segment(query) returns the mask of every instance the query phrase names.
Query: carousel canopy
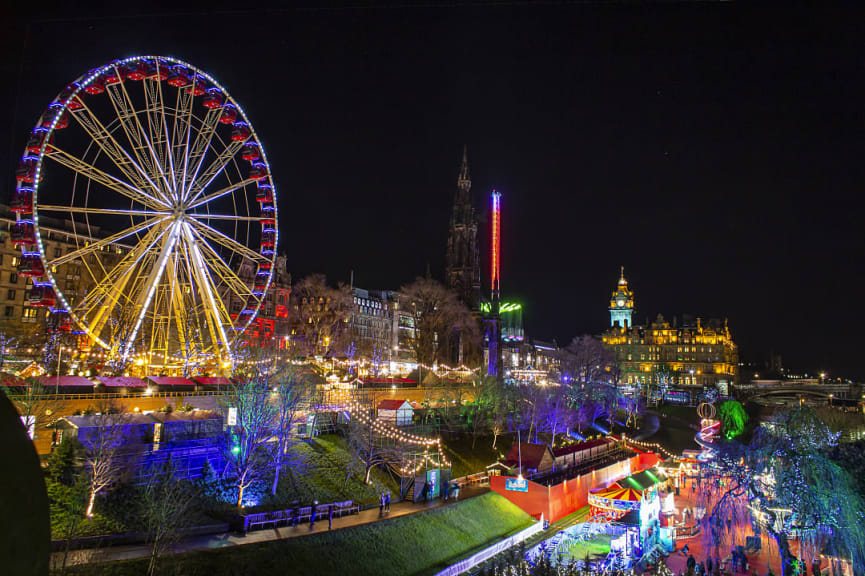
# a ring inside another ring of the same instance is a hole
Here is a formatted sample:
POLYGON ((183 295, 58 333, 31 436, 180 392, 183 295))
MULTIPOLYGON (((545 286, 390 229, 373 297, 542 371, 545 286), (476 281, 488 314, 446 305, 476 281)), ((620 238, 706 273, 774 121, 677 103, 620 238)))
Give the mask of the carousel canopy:
POLYGON ((610 487, 589 494, 589 503, 592 507, 605 509, 626 511, 639 509, 640 503, 642 499, 642 491, 629 488, 623 488, 615 484, 610 487))

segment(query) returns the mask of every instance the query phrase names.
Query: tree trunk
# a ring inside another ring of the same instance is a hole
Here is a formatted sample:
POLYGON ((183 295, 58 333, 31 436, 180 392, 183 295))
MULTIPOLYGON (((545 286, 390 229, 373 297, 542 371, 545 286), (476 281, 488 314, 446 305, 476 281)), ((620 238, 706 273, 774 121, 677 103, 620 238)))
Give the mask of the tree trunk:
POLYGON ((786 534, 772 530, 768 530, 775 540, 777 545, 781 562, 781 576, 792 576, 794 572, 793 563, 794 558, 790 550, 789 543, 786 534))
POLYGON ((86 517, 91 518, 93 514, 93 510, 95 501, 96 491, 91 489, 90 495, 89 502, 85 515, 86 517))
POLYGON ((277 451, 277 462, 276 460, 274 479, 272 486, 272 495, 275 496, 277 492, 278 485, 283 461, 284 441, 282 437, 280 437, 279 444, 277 451))
POLYGON ((159 535, 157 535, 154 540, 152 546, 150 559, 147 574, 151 576, 155 575, 157 566, 159 546, 159 535))
POLYGON ((364 481, 366 485, 370 485, 370 479, 372 467, 371 465, 367 465, 366 470, 365 479, 364 481))
POLYGON ((282 468, 281 458, 279 458, 276 465, 275 469, 274 480, 272 486, 272 495, 275 496, 276 494, 280 476, 281 466, 282 468))
POLYGON ((237 505, 238 508, 242 508, 242 501, 244 490, 245 487, 242 484, 238 486, 239 490, 238 496, 237 505))

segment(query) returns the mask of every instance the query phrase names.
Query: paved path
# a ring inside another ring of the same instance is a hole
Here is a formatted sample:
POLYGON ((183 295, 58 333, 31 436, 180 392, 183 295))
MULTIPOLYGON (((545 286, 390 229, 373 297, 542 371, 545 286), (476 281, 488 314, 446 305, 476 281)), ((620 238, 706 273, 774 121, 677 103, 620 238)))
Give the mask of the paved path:
MULTIPOLYGON (((305 536, 310 534, 328 531, 328 518, 326 516, 317 520, 313 528, 307 523, 292 527, 285 526, 249 532, 245 535, 233 532, 192 537, 184 540, 174 547, 172 553, 180 553, 256 543, 305 536)), ((361 511, 357 514, 333 519, 332 529, 337 530, 415 513, 455 503, 452 498, 446 502, 439 500, 427 503, 398 502, 392 504, 390 512, 380 515, 378 508, 361 511)), ((139 544, 70 551, 66 565, 125 560, 148 557, 151 550, 146 544, 139 544)), ((488 485, 481 486, 477 485, 460 489, 460 500, 480 495, 489 491, 488 485)), ((63 552, 54 552, 52 556, 52 566, 61 566, 63 552)))

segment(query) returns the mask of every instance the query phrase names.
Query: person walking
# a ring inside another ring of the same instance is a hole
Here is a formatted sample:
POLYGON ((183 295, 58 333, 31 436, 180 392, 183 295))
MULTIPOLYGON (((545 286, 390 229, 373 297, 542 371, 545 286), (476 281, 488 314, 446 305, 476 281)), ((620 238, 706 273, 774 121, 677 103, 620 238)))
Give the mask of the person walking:
POLYGON ((328 530, 332 530, 333 511, 333 507, 332 504, 329 508, 328 521, 328 530))
POLYGON ((380 493, 379 506, 380 514, 379 512, 380 517, 382 516, 384 507, 384 492, 382 492, 383 493, 380 493))
POLYGON ((391 495, 389 490, 387 490, 385 494, 385 512, 389 514, 390 510, 391 495))
POLYGON ((316 519, 317 507, 318 502, 314 500, 312 507, 310 519, 310 530, 314 530, 314 524, 316 519))

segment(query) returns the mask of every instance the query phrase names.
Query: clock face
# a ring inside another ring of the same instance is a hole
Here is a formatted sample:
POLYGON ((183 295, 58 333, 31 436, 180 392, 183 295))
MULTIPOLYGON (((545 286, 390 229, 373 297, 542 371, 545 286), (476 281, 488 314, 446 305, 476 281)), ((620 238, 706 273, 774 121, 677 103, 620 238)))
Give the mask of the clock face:
POLYGON ((622 301, 621 299, 617 301, 617 305, 620 307, 623 307, 625 303, 623 299, 622 301))

